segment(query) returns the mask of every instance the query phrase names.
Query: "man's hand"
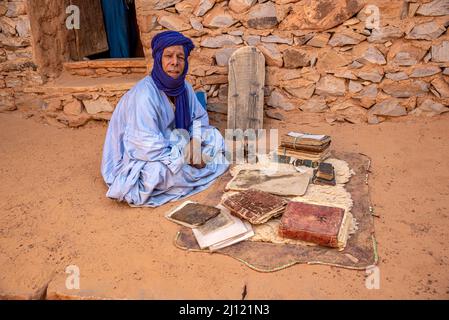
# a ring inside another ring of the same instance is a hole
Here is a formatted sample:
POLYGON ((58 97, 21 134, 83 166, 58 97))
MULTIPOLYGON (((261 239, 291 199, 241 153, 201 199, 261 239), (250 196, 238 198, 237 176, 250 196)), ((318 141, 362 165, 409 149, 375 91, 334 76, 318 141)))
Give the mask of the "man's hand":
POLYGON ((189 161, 188 163, 192 166, 198 169, 204 168, 206 165, 202 158, 201 145, 201 141, 196 138, 192 138, 189 143, 186 147, 188 154, 187 152, 187 157, 189 161))

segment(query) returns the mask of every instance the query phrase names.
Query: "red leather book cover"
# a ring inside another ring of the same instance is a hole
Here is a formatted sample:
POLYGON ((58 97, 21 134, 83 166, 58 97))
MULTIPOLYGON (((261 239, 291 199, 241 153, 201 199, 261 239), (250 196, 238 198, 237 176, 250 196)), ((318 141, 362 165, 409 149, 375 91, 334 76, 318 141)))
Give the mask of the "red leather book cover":
POLYGON ((296 202, 289 202, 283 215, 281 221, 279 228, 279 235, 286 238, 295 239, 315 243, 323 246, 334 247, 338 247, 338 235, 344 216, 344 209, 340 208, 296 202))

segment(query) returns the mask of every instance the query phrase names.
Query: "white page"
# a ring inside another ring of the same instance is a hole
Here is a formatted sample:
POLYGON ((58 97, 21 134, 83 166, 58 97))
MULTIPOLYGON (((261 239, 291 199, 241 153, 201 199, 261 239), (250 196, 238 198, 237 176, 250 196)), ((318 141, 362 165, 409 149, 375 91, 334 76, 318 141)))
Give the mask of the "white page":
POLYGON ((311 134, 295 132, 290 132, 286 135, 293 137, 300 138, 304 138, 318 140, 322 140, 325 136, 326 135, 321 135, 311 134))
POLYGON ((231 215, 229 212, 223 211, 223 213, 228 214, 232 220, 233 223, 225 227, 223 227, 215 231, 209 233, 205 235, 200 232, 197 228, 192 229, 192 230, 201 249, 206 248, 212 245, 245 233, 248 231, 243 221, 236 217, 231 215))

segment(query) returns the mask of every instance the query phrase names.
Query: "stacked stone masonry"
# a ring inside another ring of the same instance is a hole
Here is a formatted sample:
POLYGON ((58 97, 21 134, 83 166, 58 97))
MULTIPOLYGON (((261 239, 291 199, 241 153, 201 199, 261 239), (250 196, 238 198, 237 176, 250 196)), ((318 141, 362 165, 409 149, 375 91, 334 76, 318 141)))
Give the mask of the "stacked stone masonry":
MULTIPOLYGON (((192 39, 196 47, 190 57, 188 79, 196 89, 207 91, 210 110, 226 113, 228 78, 227 62, 235 50, 248 45, 257 47, 264 54, 266 62, 265 99, 266 109, 271 114, 278 109, 322 113, 328 122, 343 121, 354 123, 378 123, 387 119, 411 114, 430 116, 449 111, 449 0, 371 0, 228 0, 135 0, 138 21, 147 64, 147 70, 151 69, 151 40, 154 35, 167 29, 180 31, 192 39)), ((31 53, 29 34, 19 22, 26 19, 26 10, 12 9, 11 1, 0 5, 0 23, 2 42, 0 49, 1 74, 0 87, 13 92, 30 81, 37 81, 38 75, 31 53), (17 70, 5 70, 9 65, 14 65, 17 70), (21 58, 24 64, 18 65, 21 58)), ((86 76, 99 76, 97 68, 71 68, 71 73, 86 76)), ((105 73, 130 74, 131 68, 99 70, 105 73)), ((66 108, 77 112, 80 108, 77 103, 66 108)), ((109 100, 112 105, 122 93, 109 100)), ((81 108, 87 113, 85 102, 81 108)))
POLYGON ((326 120, 330 122, 339 121, 377 123, 389 118, 411 114, 436 115, 449 110, 449 37, 447 31, 449 24, 449 0, 418 1, 414 0, 374 1, 342 0, 278 0, 274 1, 238 0, 223 1, 209 0, 137 0, 137 10, 146 56, 151 57, 150 41, 154 34, 166 29, 177 30, 192 38, 196 46, 191 58, 189 78, 195 88, 205 90, 213 110, 225 112, 227 100, 227 65, 229 58, 236 49, 247 45, 256 46, 266 57, 265 108, 275 108, 287 110, 300 109, 305 112, 325 113, 326 120))

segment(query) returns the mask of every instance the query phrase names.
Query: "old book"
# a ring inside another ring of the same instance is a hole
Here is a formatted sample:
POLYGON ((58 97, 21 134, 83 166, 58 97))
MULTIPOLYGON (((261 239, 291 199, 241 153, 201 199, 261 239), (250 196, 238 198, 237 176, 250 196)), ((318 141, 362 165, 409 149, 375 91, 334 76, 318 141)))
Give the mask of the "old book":
POLYGON ((222 200, 222 205, 228 209, 229 209, 232 214, 238 217, 246 220, 253 224, 261 224, 267 221, 271 218, 279 215, 283 212, 288 201, 283 198, 263 191, 252 189, 247 189, 249 190, 242 191, 236 194, 229 196, 222 200))
POLYGON ((332 180, 323 179, 316 176, 314 176, 312 180, 312 183, 318 185, 322 185, 335 186, 336 184, 336 179, 334 176, 332 180))
POLYGON ((254 235, 254 233, 250 224, 241 220, 236 217, 231 215, 227 209, 219 205, 217 207, 221 210, 220 214, 208 221, 201 227, 192 229, 194 235, 201 249, 209 248, 209 250, 214 251, 228 246, 244 240, 254 235))
POLYGON ((328 148, 330 147, 330 141, 325 144, 321 146, 312 146, 299 144, 295 144, 290 142, 282 142, 283 138, 281 138, 281 142, 280 146, 284 148, 301 151, 319 152, 323 152, 324 151, 328 148))
POLYGON ((239 191, 246 190, 251 188, 267 192, 272 194, 284 196, 301 196, 305 194, 311 179, 311 175, 297 172, 285 173, 268 173, 267 171, 255 169, 256 170, 240 170, 227 185, 225 189, 239 191))
POLYGON ((292 201, 287 206, 280 223, 279 230, 279 235, 286 238, 295 239, 315 243, 319 245, 337 248, 345 247, 348 235, 349 221, 345 214, 345 210, 341 208, 318 205, 292 201))
POLYGON ((202 225, 209 220, 215 217, 220 213, 220 209, 215 207, 197 203, 190 201, 186 201, 178 207, 173 210, 166 215, 166 218, 176 223, 183 225, 187 227, 194 228, 202 225))
POLYGON ((335 174, 333 165, 331 163, 327 163, 323 162, 319 164, 319 165, 316 172, 316 176, 319 178, 327 180, 331 180, 333 179, 335 174))
POLYGON ((281 147, 280 148, 279 146, 277 151, 279 155, 281 155, 293 157, 301 159, 306 159, 320 162, 326 159, 330 156, 330 150, 328 149, 321 153, 309 152, 302 151, 289 149, 281 147))
POLYGON ((295 132, 289 132, 287 135, 283 136, 284 140, 284 142, 288 142, 296 145, 297 144, 310 145, 321 146, 331 141, 331 137, 327 135, 311 134, 307 133, 295 132))

